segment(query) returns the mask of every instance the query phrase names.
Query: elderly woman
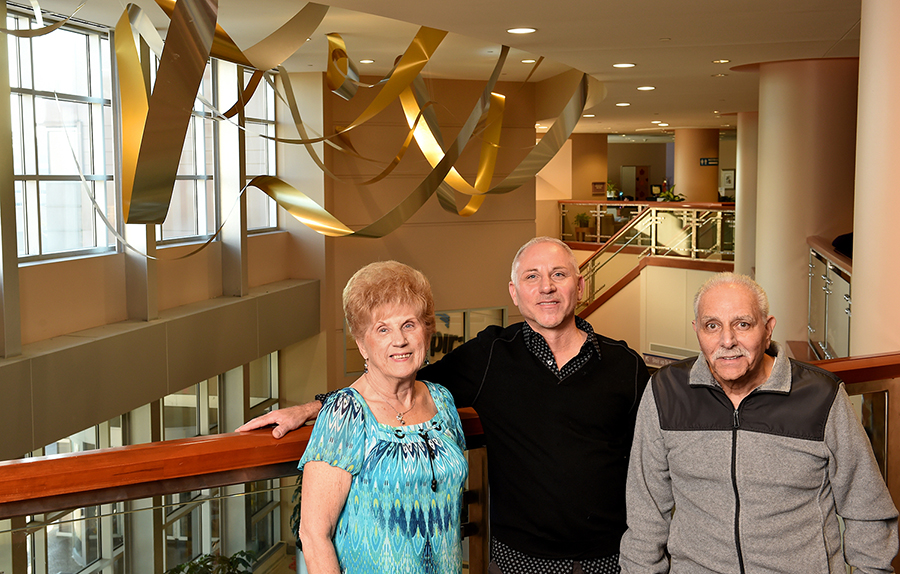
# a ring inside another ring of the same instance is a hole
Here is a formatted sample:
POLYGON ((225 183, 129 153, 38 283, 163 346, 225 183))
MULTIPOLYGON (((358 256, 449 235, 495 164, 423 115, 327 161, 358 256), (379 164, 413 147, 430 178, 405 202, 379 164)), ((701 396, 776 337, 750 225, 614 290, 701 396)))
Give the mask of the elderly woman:
POLYGON ((364 266, 348 282, 343 293, 343 307, 348 326, 365 361, 366 371, 349 387, 330 395, 322 407, 300 465, 303 471, 300 536, 309 573, 459 573, 461 569, 461 543, 460 520, 462 487, 467 475, 464 436, 451 394, 439 385, 415 380, 418 369, 425 363, 428 346, 435 329, 434 306, 429 281, 416 270, 393 260, 364 266))

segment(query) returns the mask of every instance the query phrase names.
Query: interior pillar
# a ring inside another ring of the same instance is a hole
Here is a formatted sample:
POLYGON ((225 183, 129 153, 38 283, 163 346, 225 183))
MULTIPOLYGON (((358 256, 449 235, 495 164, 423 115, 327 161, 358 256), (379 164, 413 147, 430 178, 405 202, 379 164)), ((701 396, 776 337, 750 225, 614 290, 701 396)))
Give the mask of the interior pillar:
POLYGON ((857 58, 841 58, 775 62, 760 64, 757 224, 756 235, 756 278, 768 292, 771 312, 778 320, 775 337, 779 341, 806 339, 808 315, 808 236, 818 235, 830 239, 853 229, 853 191, 858 65, 857 58))
POLYGON ((757 184, 758 152, 758 132, 759 116, 758 112, 742 112, 737 114, 737 147, 735 185, 735 260, 734 268, 735 272, 753 277, 755 273, 756 259, 757 184))
POLYGON ((686 201, 697 202, 718 202, 719 169, 718 165, 719 147, 719 129, 675 129, 674 154, 674 182, 677 186, 676 193, 684 195, 686 201))
POLYGON ((900 268, 897 264, 896 248, 900 235, 900 226, 897 222, 897 209, 900 205, 896 189, 896 167, 900 161, 900 144, 895 135, 900 125, 900 110, 897 105, 900 95, 900 69, 897 65, 900 43, 896 28, 900 21, 900 4, 893 0, 864 0, 862 4, 859 73, 859 97, 854 214, 854 242, 851 289, 852 313, 850 336, 850 355, 881 353, 900 349, 900 331, 897 327, 900 311, 896 298, 897 288, 900 283, 900 268))

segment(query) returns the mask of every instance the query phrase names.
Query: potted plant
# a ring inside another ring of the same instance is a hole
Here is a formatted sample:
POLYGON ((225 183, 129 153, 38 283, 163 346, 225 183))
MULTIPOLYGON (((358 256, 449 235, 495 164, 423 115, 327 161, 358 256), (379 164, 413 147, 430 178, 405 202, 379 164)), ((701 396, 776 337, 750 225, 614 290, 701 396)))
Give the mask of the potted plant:
POLYGON ((584 241, 589 230, 590 216, 585 212, 581 212, 574 215, 575 227, 575 241, 584 241))
POLYGON ((660 201, 673 202, 681 202, 685 200, 685 196, 678 194, 674 192, 675 185, 673 185, 669 188, 665 189, 660 193, 658 197, 660 201))
POLYGON ((204 554, 189 562, 180 565, 166 571, 166 574, 250 574, 256 558, 255 553, 248 551, 239 551, 229 557, 216 554, 204 554))

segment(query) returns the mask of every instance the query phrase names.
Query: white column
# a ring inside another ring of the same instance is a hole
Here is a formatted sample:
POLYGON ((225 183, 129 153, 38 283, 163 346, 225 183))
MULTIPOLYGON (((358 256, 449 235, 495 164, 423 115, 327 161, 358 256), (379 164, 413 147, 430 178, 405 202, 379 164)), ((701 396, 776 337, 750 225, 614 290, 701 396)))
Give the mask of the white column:
POLYGON ((807 340, 808 252, 807 237, 817 235, 830 239, 852 230, 853 214, 854 143, 856 130, 858 59, 842 58, 760 63, 757 224, 756 243, 756 278, 768 292, 771 312, 778 320, 775 336, 778 341, 807 340))
POLYGON ((862 0, 859 84, 859 102, 856 156, 856 184, 851 292, 852 310, 850 341, 850 355, 869 354, 900 350, 900 306, 897 301, 900 268, 897 264, 896 250, 900 235, 897 167, 900 163, 900 141, 895 137, 900 125, 900 65, 900 35, 895 31, 900 22, 900 4, 895 0, 862 0))
POLYGON ((758 152, 758 132, 759 116, 758 112, 742 112, 737 114, 737 142, 735 208, 736 212, 735 231, 735 259, 734 268, 735 272, 753 277, 755 273, 756 261, 757 184, 758 152))

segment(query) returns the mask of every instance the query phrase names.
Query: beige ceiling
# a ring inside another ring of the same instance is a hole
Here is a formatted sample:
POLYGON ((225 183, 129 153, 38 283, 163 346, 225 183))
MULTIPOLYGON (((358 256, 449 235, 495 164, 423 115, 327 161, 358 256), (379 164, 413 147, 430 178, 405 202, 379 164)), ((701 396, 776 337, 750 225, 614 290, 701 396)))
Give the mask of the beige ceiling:
MULTIPOLYGON (((670 124, 668 129, 693 127, 734 129, 736 112, 757 110, 757 74, 733 71, 734 66, 778 60, 858 56, 860 0, 448 0, 328 0, 331 10, 309 42, 285 63, 290 71, 324 71, 327 49, 324 34, 340 32, 353 59, 372 58, 376 64, 358 65, 362 74, 382 75, 406 48, 420 24, 451 32, 423 73, 428 76, 486 80, 503 42, 512 47, 502 80, 523 81, 532 67, 520 61, 526 57, 545 56, 535 79, 541 80, 571 68, 586 72, 605 84, 608 96, 591 110, 597 117, 580 121, 577 132, 629 133, 649 137, 663 132, 650 122, 656 119, 670 124), (507 34, 507 27, 533 26, 538 32, 525 36, 507 34), (635 62, 632 69, 613 69, 616 62, 635 62), (655 91, 637 91, 638 86, 655 86, 655 91), (729 64, 713 64, 716 59, 729 59, 729 64), (629 107, 616 107, 616 102, 629 102, 629 107)), ((271 33, 306 4, 295 0, 219 0, 219 22, 243 49, 271 33)), ((88 21, 113 25, 125 8, 116 0, 88 0, 78 16, 88 21)), ((169 22, 152 0, 138 2, 160 30, 169 22)), ((42 8, 69 14, 81 0, 46 0, 42 8)))

